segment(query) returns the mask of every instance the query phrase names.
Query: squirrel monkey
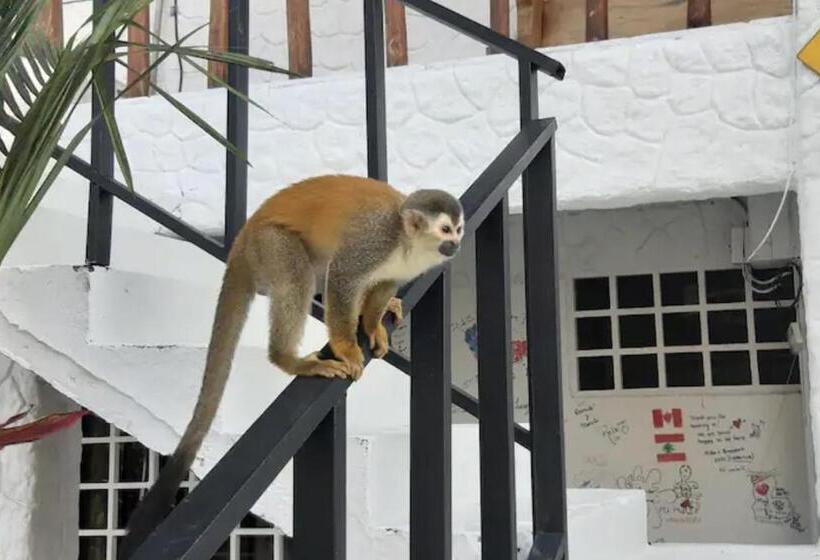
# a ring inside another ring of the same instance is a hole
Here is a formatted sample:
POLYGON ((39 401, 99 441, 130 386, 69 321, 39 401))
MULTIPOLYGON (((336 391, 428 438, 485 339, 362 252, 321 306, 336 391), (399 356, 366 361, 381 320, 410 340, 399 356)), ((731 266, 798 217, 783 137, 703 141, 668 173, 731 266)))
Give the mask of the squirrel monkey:
POLYGON ((464 227, 463 209, 457 199, 441 190, 419 190, 407 196, 383 182, 354 176, 321 176, 296 183, 273 195, 246 221, 230 251, 215 314, 201 388, 191 420, 171 459, 130 520, 121 558, 127 558, 172 508, 178 485, 184 480, 218 409, 247 312, 256 293, 270 297, 269 360, 290 375, 360 378, 363 367, 363 355, 355 337, 360 317, 375 357, 385 356, 389 346, 388 334, 381 320, 387 310, 401 318, 401 303, 394 296, 399 285, 452 258, 459 249, 464 227), (321 359, 316 352, 302 358, 297 353, 319 273, 325 272, 325 318, 334 359, 321 359))

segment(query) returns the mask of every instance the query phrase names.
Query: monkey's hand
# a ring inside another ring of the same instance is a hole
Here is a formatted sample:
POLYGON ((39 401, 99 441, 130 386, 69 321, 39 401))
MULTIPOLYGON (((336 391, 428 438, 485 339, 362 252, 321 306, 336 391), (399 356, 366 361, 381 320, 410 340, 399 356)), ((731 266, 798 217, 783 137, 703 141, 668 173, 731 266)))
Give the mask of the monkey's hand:
POLYGON ((363 371, 364 357, 362 352, 355 340, 350 341, 337 339, 335 340, 331 339, 330 345, 336 358, 344 363, 348 370, 349 377, 357 381, 361 376, 363 371))
MULTIPOLYGON (((385 309, 385 311, 393 314, 396 318, 396 326, 400 325, 403 321, 403 310, 402 303, 401 299, 395 297, 391 297, 385 309)), ((371 342, 372 345, 372 339, 371 342)))
POLYGON ((369 335, 370 348, 376 358, 381 358, 388 353, 389 345, 389 336, 386 329, 382 323, 378 323, 376 327, 369 335))

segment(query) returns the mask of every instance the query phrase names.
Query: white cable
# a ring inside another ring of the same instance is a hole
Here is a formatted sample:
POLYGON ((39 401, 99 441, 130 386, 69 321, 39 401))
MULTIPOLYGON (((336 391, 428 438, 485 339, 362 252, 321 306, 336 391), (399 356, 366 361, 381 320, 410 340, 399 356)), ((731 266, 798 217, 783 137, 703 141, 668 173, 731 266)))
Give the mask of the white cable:
MULTIPOLYGON (((780 217, 790 190, 792 181, 796 167, 795 162, 792 156, 794 152, 792 144, 796 119, 797 107, 798 102, 797 95, 797 57, 793 57, 792 64, 793 100, 791 115, 787 131, 788 136, 787 141, 787 159, 790 169, 786 181, 785 187, 778 208, 766 233, 759 243, 749 256, 744 259, 747 265, 757 254, 768 240, 772 233, 780 217)), ((793 8, 796 6, 793 1, 793 8)))
POLYGON ((765 235, 756 247, 746 259, 748 264, 756 255, 760 251, 771 235, 778 221, 787 200, 792 180, 795 171, 795 167, 792 163, 780 203, 769 227, 765 235))

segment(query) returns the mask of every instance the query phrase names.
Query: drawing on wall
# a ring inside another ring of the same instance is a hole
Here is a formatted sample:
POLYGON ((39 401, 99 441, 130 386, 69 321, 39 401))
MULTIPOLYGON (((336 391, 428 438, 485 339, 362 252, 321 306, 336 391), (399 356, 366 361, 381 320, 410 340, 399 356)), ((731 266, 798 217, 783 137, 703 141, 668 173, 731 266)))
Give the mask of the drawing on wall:
POLYGON ((573 415, 578 421, 580 428, 587 429, 594 427, 601 435, 605 439, 613 446, 617 445, 630 431, 629 423, 624 419, 618 420, 613 423, 602 423, 596 411, 597 403, 589 401, 581 401, 573 409, 573 415))
MULTIPOLYGON (((454 325, 459 330, 463 330, 463 340, 470 350, 474 358, 477 358, 478 352, 478 331, 476 322, 472 316, 469 316, 454 325)), ((526 358, 528 349, 526 339, 514 339, 511 342, 513 365, 518 364, 526 358)), ((515 315, 511 315, 511 323, 514 325, 524 325, 524 320, 515 315)))
POLYGON ((760 439, 767 423, 761 419, 732 418, 720 413, 691 415, 689 419, 689 426, 695 433, 695 441, 705 457, 709 460, 718 468, 719 472, 746 472, 755 459, 754 444, 750 444, 749 440, 760 439))
POLYGON ((698 523, 702 520, 699 516, 702 495, 699 483, 693 480, 693 471, 691 465, 685 464, 679 467, 676 480, 671 487, 666 487, 663 483, 663 474, 660 468, 653 467, 644 472, 643 467, 637 465, 630 474, 616 478, 616 487, 623 489, 639 489, 645 491, 647 504, 647 522, 649 527, 653 529, 660 529, 665 522, 680 523, 698 523))
POLYGON ((576 473, 573 477, 573 481, 572 488, 598 489, 601 488, 601 485, 596 474, 588 471, 583 471, 576 473))
POLYGON ((788 526, 794 530, 801 533, 806 530, 802 525, 800 517, 795 508, 788 491, 779 485, 773 473, 751 473, 749 477, 753 496, 752 511, 755 522, 788 526))
MULTIPOLYGON (((660 446, 656 458, 657 462, 661 463, 676 462, 686 462, 686 453, 681 451, 681 445, 685 440, 685 436, 683 432, 665 432, 661 433, 655 433, 654 438, 655 444, 660 446)), ((679 429, 683 427, 683 414, 681 408, 674 408, 668 411, 658 409, 653 409, 652 414, 653 425, 656 430, 672 428, 679 429)))
POLYGON ((679 471, 679 478, 673 487, 675 493, 677 509, 675 513, 687 515, 696 515, 700 510, 700 500, 702 495, 699 490, 700 484, 692 480, 692 469, 690 465, 685 464, 680 466, 679 471))

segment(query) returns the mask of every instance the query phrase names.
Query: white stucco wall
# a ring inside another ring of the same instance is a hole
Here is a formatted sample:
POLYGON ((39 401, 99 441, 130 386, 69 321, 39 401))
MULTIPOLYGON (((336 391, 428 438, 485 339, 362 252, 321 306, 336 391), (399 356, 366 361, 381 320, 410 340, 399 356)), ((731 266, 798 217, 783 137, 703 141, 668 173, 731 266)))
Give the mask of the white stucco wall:
MULTIPOLYGON (((814 450, 815 470, 817 469, 817 454, 820 450, 820 417, 817 413, 820 408, 820 242, 820 223, 816 220, 820 206, 820 159, 817 154, 820 149, 820 77, 797 62, 797 77, 796 86, 798 117, 798 125, 795 131, 795 160, 801 220, 802 258, 806 291, 805 311, 807 330, 808 361, 810 370, 809 385, 810 391, 806 396, 806 405, 812 412, 811 421, 812 445, 814 450)), ((797 23, 796 28, 796 48, 802 47, 820 28, 820 4, 812 0, 796 0, 797 23)), ((815 472, 815 494, 820 495, 820 473, 815 472)))
MULTIPOLYGON (((539 84, 542 115, 558 117, 558 203, 565 209, 621 207, 630 204, 765 193, 779 190, 787 173, 786 142, 793 90, 789 76, 791 44, 789 18, 776 19, 546 50, 568 66, 568 78, 561 83, 542 76, 539 84)), ((517 66, 509 58, 498 55, 460 61, 391 69, 387 75, 388 158, 391 182, 404 189, 436 185, 460 195, 518 130, 517 66)), ((255 85, 250 92, 273 116, 251 109, 249 208, 254 209, 272 191, 307 176, 335 172, 365 174, 364 88, 361 75, 255 85)), ((138 191, 197 224, 212 228, 221 223, 224 176, 224 150, 160 99, 123 100, 117 108, 138 191)), ((225 127, 224 93, 213 91, 184 93, 180 98, 217 127, 225 127)), ((68 173, 51 204, 84 213, 84 201, 75 194, 85 182, 68 173)), ((87 107, 81 107, 74 128, 88 118, 87 107)), ((521 200, 513 191, 513 207, 521 200)))
MULTIPOLYGON (((559 199, 563 209, 612 208, 635 204, 779 191, 789 169, 786 142, 793 87, 789 76, 792 48, 790 20, 781 19, 553 50, 571 71, 566 82, 558 84, 542 78, 542 113, 559 116, 559 199)), ((484 57, 453 65, 440 64, 391 70, 388 74, 391 178, 402 188, 436 184, 460 194, 512 134, 517 125, 514 65, 502 57, 484 57)), ((254 86, 253 95, 274 113, 273 119, 255 111, 251 120, 251 209, 271 190, 306 175, 331 171, 364 172, 363 89, 360 76, 254 86)), ((123 102, 119 108, 127 143, 132 152, 138 189, 198 224, 212 227, 220 222, 223 161, 221 150, 161 103, 152 99, 123 102)), ((814 79, 805 74, 800 100, 802 140, 800 194, 801 216, 814 216, 816 182, 820 182, 816 153, 818 98, 814 79)), ((654 546, 651 553, 661 559, 695 555, 700 558, 811 558, 819 555, 816 548, 671 547, 654 546)), ((820 307, 816 300, 819 265, 812 220, 800 220, 806 281, 806 304, 812 373, 816 368, 820 307)), ((83 181, 67 177, 48 199, 49 208, 82 215, 85 202, 83 181)), ((222 93, 213 91, 186 94, 180 97, 219 124, 225 119, 222 93)), ((114 255, 125 266, 163 275, 162 261, 154 255, 114 255)), ((811 379, 810 410, 817 410, 816 381, 811 379)), ((169 264, 175 275, 187 275, 184 261, 169 264)), ((144 222, 118 213, 119 222, 141 227, 144 222)), ((238 411, 243 404, 240 392, 227 399, 238 411)), ((218 267, 207 265, 208 284, 217 277, 218 267)), ((803 25, 803 36, 818 27, 814 21, 803 25)), ((813 2, 806 2, 808 13, 818 15, 813 2)), ((48 250, 41 247, 37 257, 48 260, 48 250)), ((181 415, 171 412, 178 424, 181 415)))
MULTIPOLYGON (((620 210, 565 212, 560 215, 559 228, 564 396, 564 421, 568 485, 572 487, 615 488, 631 487, 649 490, 647 524, 651 542, 686 542, 792 544, 815 542, 814 506, 809 492, 814 478, 807 465, 803 409, 799 385, 777 390, 760 387, 690 388, 587 392, 578 390, 573 305, 573 279, 578 278, 732 268, 730 239, 732 228, 743 227, 747 218, 740 206, 730 199, 647 206, 620 210), (679 429, 662 430, 684 434, 685 442, 675 446, 687 454, 684 462, 661 463, 655 458, 661 446, 653 442, 652 410, 681 409, 684 423, 679 429), (779 519, 756 512, 751 476, 759 473, 775 474, 766 484, 782 489, 791 508, 779 519), (694 487, 691 511, 677 507, 685 499, 675 496, 674 485, 681 482, 680 469, 685 464, 690 470, 694 487), (723 432, 730 443, 716 442, 706 431, 723 432)), ((475 267, 472 243, 467 244, 453 266, 452 364, 455 383, 476 396, 478 388, 475 349, 467 331, 476 324, 475 267)), ((537 340, 526 340, 522 224, 517 216, 512 219, 510 231, 514 392, 517 422, 527 422, 527 376, 526 343, 537 344, 537 340)), ((793 199, 784 212, 775 238, 797 230, 797 210, 793 199)), ((751 198, 751 207, 760 206, 768 221, 779 201, 777 195, 751 198)), ((795 235, 772 255, 781 261, 799 255, 795 235)), ((408 346, 407 330, 402 328, 393 341, 404 352, 408 346)), ((456 422, 473 422, 471 417, 454 408, 456 422)))
MULTIPOLYGON (((39 559, 60 560, 76 560, 78 551, 77 541, 80 449, 80 428, 76 426, 34 443, 10 446, 0 450, 0 558, 7 560, 39 559)), ((33 406, 27 420, 31 420, 51 413, 75 410, 76 405, 48 385, 34 374, 19 367, 0 355, 0 422, 33 406)))

